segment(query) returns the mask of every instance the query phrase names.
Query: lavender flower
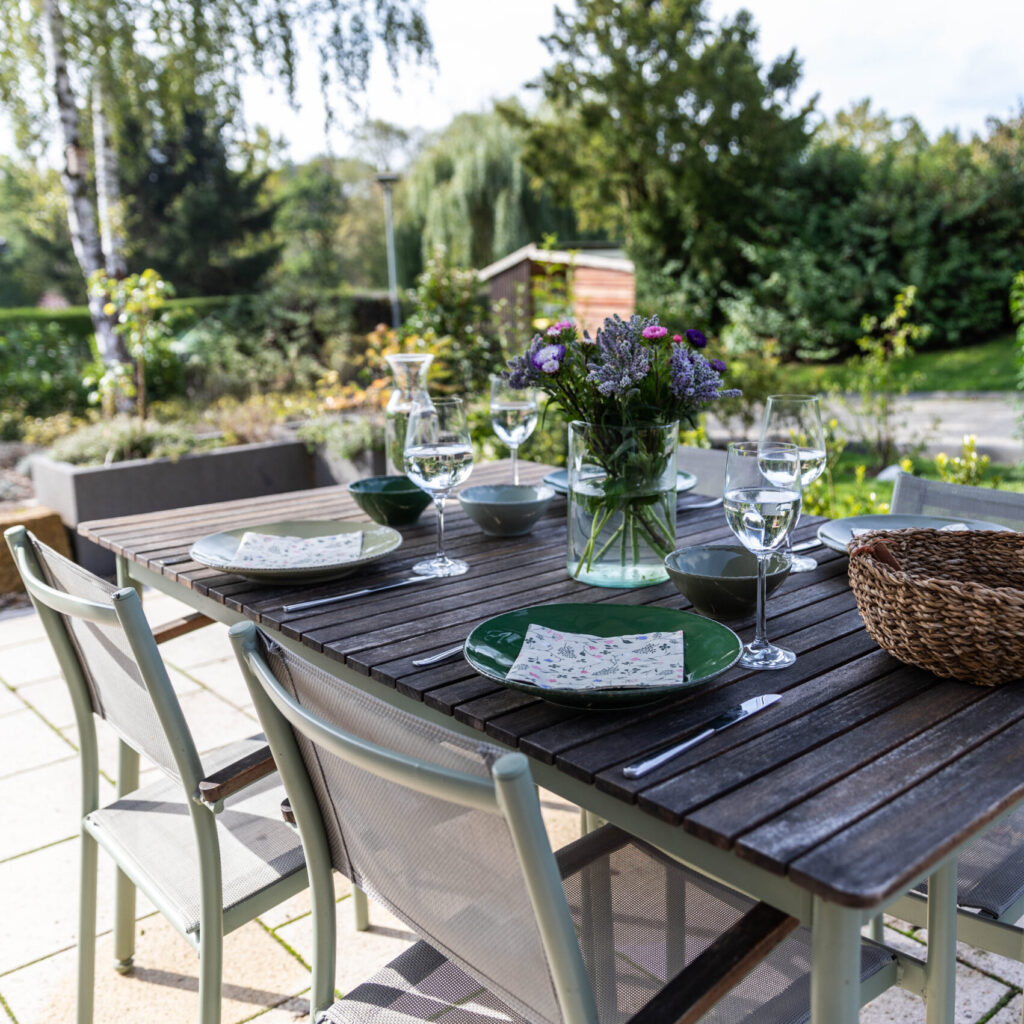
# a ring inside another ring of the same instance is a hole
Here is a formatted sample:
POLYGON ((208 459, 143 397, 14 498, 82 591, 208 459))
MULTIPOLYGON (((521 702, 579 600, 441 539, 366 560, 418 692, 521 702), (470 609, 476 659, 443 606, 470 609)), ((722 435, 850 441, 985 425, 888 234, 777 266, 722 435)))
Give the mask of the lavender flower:
POLYGON ((706 336, 698 329, 688 329, 685 333, 686 338, 690 344, 699 349, 706 347, 707 343, 706 336))
POLYGON ((721 360, 715 360, 710 363, 700 354, 682 346, 677 346, 673 348, 670 360, 670 373, 671 389, 676 398, 701 408, 719 398, 739 396, 740 392, 735 389, 723 389, 721 375, 725 367, 721 360), (715 364, 720 364, 721 370, 715 364))
POLYGON ((654 341, 663 338, 668 334, 668 330, 663 326, 656 324, 651 324, 643 329, 642 334, 643 338, 654 341))
POLYGON ((587 363, 587 382, 594 384, 598 393, 605 397, 624 397, 648 376, 651 365, 650 351, 639 341, 644 329, 642 317, 634 316, 626 323, 616 316, 606 320, 603 327, 597 331, 597 352, 594 359, 587 363))
POLYGON ((710 366, 721 374, 727 372, 727 364, 721 359, 716 358, 711 360, 710 361, 710 366))

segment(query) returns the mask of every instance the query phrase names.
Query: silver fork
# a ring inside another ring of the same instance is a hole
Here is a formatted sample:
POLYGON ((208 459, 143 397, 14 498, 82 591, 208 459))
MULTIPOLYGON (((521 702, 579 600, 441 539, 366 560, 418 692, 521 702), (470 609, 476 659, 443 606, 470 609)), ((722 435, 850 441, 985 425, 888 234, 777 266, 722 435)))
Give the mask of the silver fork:
POLYGON ((436 654, 422 658, 413 660, 412 664, 418 666, 424 666, 436 663, 459 654, 463 651, 463 644, 459 645, 436 654))

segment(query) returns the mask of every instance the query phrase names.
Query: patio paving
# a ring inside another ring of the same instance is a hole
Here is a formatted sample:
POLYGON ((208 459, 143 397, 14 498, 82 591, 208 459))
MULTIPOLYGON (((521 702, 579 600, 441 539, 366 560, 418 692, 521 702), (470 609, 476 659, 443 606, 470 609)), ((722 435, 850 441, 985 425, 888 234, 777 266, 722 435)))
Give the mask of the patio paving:
MULTIPOLYGON (((0 804, 6 807, 6 827, 0 831, 0 897, 4 926, 0 933, 0 1020, 26 1024, 68 1022, 74 1019, 78 783, 76 737, 70 702, 37 616, 29 610, 0 613, 0 804)), ((142 1019, 171 1024, 195 1021, 198 963, 190 948, 145 899, 139 898, 135 968, 125 976, 112 971, 110 946, 113 870, 101 851, 95 1020, 100 1024, 142 1019)), ((310 929, 308 897, 301 894, 225 938, 223 1024, 286 1024, 308 1015, 310 929)), ((163 653, 201 751, 256 731, 256 721, 222 627, 214 626, 163 645, 163 653)), ((959 950, 956 1024, 1016 1024, 1021 1020, 1024 965, 962 946, 959 950)), ((362 933, 352 930, 348 883, 338 879, 339 920, 338 987, 343 991, 365 978, 407 946, 413 938, 406 927, 378 907, 371 906, 371 929, 362 933)), ((873 1002, 860 1015, 865 1024, 915 1024, 926 1021, 923 1001, 896 988, 873 1002)), ((545 819, 556 848, 576 837, 578 812, 553 794, 543 794, 545 819)), ((887 941, 924 956, 926 934, 887 917, 887 941)), ((116 751, 113 738, 101 735, 101 798, 112 796, 116 751)), ((182 614, 183 605, 148 591, 144 601, 152 622, 163 622, 182 614)))

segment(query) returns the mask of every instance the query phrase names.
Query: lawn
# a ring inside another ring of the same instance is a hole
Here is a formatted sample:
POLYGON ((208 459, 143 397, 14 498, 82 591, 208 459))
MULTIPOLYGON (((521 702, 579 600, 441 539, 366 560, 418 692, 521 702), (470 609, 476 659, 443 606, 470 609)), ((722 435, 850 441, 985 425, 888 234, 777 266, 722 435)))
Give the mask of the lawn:
MULTIPOLYGON (((901 380, 918 375, 911 385, 913 391, 1011 391, 1016 389, 1018 380, 1017 349, 1014 335, 1006 336, 974 346, 917 353, 904 364, 898 375, 901 380)), ((832 385, 844 390, 851 389, 851 373, 843 364, 815 363, 787 365, 786 372, 795 391, 810 393, 822 392, 832 385)))

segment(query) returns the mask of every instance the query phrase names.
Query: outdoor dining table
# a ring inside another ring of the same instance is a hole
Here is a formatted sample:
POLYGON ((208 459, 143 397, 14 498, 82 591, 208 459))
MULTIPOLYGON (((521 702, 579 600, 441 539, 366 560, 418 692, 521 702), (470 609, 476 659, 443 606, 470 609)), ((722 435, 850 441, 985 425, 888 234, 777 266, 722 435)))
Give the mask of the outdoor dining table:
MULTIPOLYGON (((846 555, 826 549, 817 550, 818 569, 790 577, 768 602, 770 635, 798 653, 796 665, 778 672, 754 672, 735 666, 704 685, 653 705, 599 712, 561 707, 477 674, 461 657, 418 668, 412 661, 463 642, 473 628, 498 613, 561 601, 688 608, 671 583, 632 589, 600 588, 576 583, 566 570, 565 500, 557 499, 529 536, 496 540, 486 536, 450 501, 446 547, 472 566, 467 574, 288 614, 285 605, 401 579, 416 559, 434 551, 433 514, 402 530, 404 546, 353 576, 314 584, 278 586, 249 582, 190 560, 189 547, 204 534, 278 520, 363 518, 344 486, 83 523, 79 533, 116 553, 120 582, 151 586, 226 624, 251 618, 282 643, 327 670, 427 719, 519 749, 528 756, 537 783, 703 872, 797 917, 812 928, 811 1010, 813 1024, 849 1024, 859 1018, 861 928, 890 902, 926 878, 930 882, 928 963, 899 957, 900 985, 927 998, 929 1024, 953 1022, 956 851, 1024 798, 1024 694, 1019 684, 988 688, 946 680, 893 660, 865 632, 848 582, 846 555), (643 778, 627 780, 621 768, 697 728, 733 705, 769 690, 783 695, 774 705, 707 740, 643 778)), ((731 539, 721 508, 684 511, 695 495, 680 494, 677 537, 680 545, 731 539)), ((504 461, 476 466, 472 482, 505 482, 510 466, 504 461)), ((525 463, 520 470, 523 482, 537 482, 551 467, 525 463)), ((794 539, 812 539, 820 519, 805 515, 794 539)), ((728 623, 746 639, 754 624, 750 620, 728 623)))

